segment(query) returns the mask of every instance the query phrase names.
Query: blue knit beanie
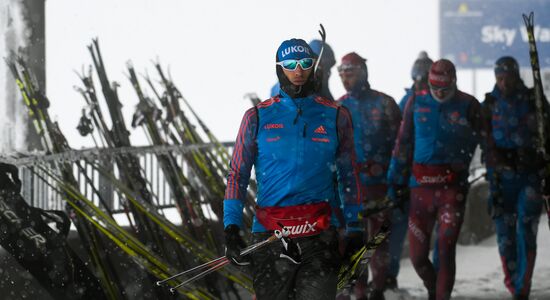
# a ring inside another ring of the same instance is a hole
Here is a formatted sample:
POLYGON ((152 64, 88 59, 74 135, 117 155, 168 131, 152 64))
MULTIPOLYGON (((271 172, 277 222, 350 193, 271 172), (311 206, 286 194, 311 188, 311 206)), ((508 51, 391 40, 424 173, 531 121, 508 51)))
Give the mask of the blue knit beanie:
POLYGON ((277 62, 290 59, 316 58, 315 54, 311 48, 304 40, 300 39, 291 39, 289 40, 285 40, 279 47, 277 51, 277 62))

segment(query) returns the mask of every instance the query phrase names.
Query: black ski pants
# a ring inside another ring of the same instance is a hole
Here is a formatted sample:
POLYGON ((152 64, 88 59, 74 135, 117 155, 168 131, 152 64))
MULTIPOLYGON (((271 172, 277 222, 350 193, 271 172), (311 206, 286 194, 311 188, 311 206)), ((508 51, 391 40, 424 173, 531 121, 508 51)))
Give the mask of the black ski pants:
MULTIPOLYGON (((300 264, 295 264, 285 258, 280 257, 282 242, 276 241, 252 253, 253 286, 255 291, 257 300, 306 300, 321 299, 334 300, 336 295, 337 275, 340 265, 341 259, 338 249, 337 231, 331 227, 318 235, 292 239, 298 243, 302 251, 302 260, 300 264)), ((253 233, 253 243, 259 242, 268 238, 271 233, 253 233)))

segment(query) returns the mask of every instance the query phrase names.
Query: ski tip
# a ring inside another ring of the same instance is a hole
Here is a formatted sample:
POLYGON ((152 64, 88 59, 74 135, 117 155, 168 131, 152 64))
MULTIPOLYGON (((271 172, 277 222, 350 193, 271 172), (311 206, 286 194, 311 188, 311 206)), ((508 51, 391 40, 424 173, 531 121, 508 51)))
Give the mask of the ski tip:
POLYGON ((326 36, 326 32, 324 27, 322 23, 319 24, 319 25, 321 29, 318 31, 322 38, 323 42, 325 41, 326 36))
POLYGON ((535 25, 534 24, 534 13, 532 10, 530 13, 526 14, 522 14, 524 21, 524 22, 527 27, 535 25))
POLYGON ((176 289, 175 288, 171 288, 168 290, 172 293, 175 293, 176 291, 176 289))
POLYGON ((162 281, 158 281, 154 284, 156 284, 156 286, 161 286, 162 285, 162 281))

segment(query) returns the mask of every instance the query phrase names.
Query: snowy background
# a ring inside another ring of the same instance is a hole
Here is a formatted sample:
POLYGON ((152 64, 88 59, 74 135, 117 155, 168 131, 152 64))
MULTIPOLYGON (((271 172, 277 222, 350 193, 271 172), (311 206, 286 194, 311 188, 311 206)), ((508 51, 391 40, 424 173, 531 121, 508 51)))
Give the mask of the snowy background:
MULTIPOLYGON (((126 60, 132 60, 137 70, 143 73, 148 69, 150 75, 154 75, 151 60, 159 59, 162 64, 169 67, 175 82, 184 95, 221 141, 234 141, 243 112, 252 104, 242 96, 253 91, 262 99, 269 97, 269 90, 276 80, 274 60, 275 51, 283 40, 298 36, 308 41, 318 37, 319 22, 326 27, 327 41, 333 49, 338 60, 348 52, 355 51, 368 59, 369 77, 372 87, 399 99, 405 94, 403 89, 411 84, 410 69, 419 52, 425 49, 432 58, 438 58, 439 47, 438 14, 438 0, 398 1, 394 0, 380 1, 310 1, 255 1, 249 0, 221 1, 209 0, 189 2, 172 0, 152 1, 121 0, 117 1, 100 0, 90 1, 56 0, 46 2, 47 27, 46 31, 47 49, 47 91, 52 104, 51 112, 62 124, 65 134, 73 147, 92 146, 89 138, 81 138, 75 129, 84 101, 72 88, 79 83, 74 71, 92 63, 87 48, 93 38, 98 37, 110 79, 120 83, 120 98, 128 117, 134 110, 137 99, 124 73, 126 60)), ((493 86, 492 71, 478 72, 477 94, 481 95, 493 86)), ((472 92, 471 71, 459 73, 459 86, 467 92, 472 92)), ((334 67, 330 87, 335 97, 341 96, 344 91, 334 67)), ((147 143, 140 131, 131 133, 135 145, 147 143)))

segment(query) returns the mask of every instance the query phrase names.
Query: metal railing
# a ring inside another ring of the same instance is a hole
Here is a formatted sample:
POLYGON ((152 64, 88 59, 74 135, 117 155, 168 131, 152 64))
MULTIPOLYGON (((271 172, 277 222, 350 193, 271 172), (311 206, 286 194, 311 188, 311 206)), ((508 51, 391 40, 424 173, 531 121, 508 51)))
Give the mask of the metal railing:
MULTIPOLYGON (((98 164, 110 171, 115 178, 120 178, 115 161, 117 156, 131 154, 138 157, 143 176, 146 180, 148 189, 153 196, 154 204, 159 208, 175 207, 175 201, 165 175, 159 165, 157 156, 169 153, 175 157, 185 176, 192 179, 193 173, 183 156, 190 151, 213 148, 219 146, 214 144, 204 144, 200 145, 180 146, 171 145, 167 146, 152 146, 117 148, 92 148, 80 150, 74 150, 57 154, 46 155, 38 153, 5 157, 0 158, 0 160, 18 166, 22 183, 22 195, 29 204, 34 207, 51 210, 63 210, 65 205, 62 194, 58 191, 56 182, 48 173, 57 174, 56 164, 68 163, 72 166, 73 174, 77 182, 80 193, 100 207, 107 206, 113 213, 122 212, 124 208, 122 203, 123 197, 113 185, 112 181, 99 173, 94 166, 98 164)), ((234 142, 221 143, 231 153, 233 149, 234 142)))
MULTIPOLYGON (((18 158, 12 158, 0 157, 0 161, 11 163, 19 167, 22 184, 22 193, 27 202, 32 206, 44 209, 63 210, 65 203, 63 199, 63 195, 58 192, 56 182, 46 174, 58 172, 54 164, 68 163, 72 165, 74 177, 77 181, 80 192, 99 207, 107 206, 114 213, 122 212, 124 208, 122 202, 124 198, 119 193, 110 180, 101 175, 92 165, 99 164, 113 174, 115 178, 120 178, 115 161, 118 155, 132 154, 139 158, 142 174, 147 181, 148 189, 153 196, 154 204, 159 208, 169 208, 175 206, 174 198, 165 176, 158 163, 157 156, 169 153, 175 157, 185 176, 193 180, 193 173, 190 169, 183 155, 191 151, 218 147, 214 144, 203 144, 187 146, 174 145, 166 146, 152 146, 117 148, 92 148, 48 155, 38 154, 23 155, 18 158)), ((485 173, 485 169, 480 160, 480 153, 478 148, 470 167, 470 181, 480 177, 485 173)), ((233 142, 221 143, 231 154, 234 146, 233 142)), ((226 174, 219 174, 225 177, 226 174)))

